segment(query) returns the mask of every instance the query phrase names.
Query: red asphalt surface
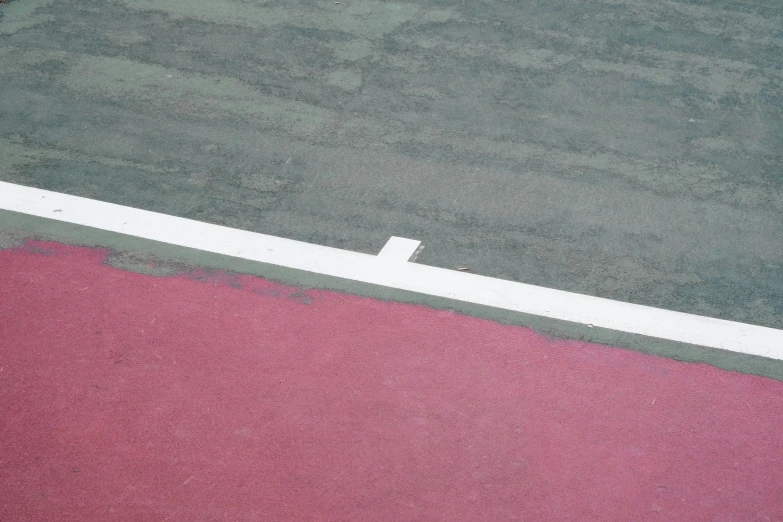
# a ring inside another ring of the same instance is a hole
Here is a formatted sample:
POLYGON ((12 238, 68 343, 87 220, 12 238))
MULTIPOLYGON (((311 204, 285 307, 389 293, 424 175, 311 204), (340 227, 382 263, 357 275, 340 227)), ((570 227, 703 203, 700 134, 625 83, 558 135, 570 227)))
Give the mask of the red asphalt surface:
POLYGON ((200 521, 347 520, 722 521, 783 520, 783 382, 588 343, 553 339, 527 329, 412 305, 393 303, 327 291, 305 291, 253 277, 206 271, 161 278, 123 271, 104 263, 108 251, 30 241, 22 248, 0 251, 0 521, 200 521))

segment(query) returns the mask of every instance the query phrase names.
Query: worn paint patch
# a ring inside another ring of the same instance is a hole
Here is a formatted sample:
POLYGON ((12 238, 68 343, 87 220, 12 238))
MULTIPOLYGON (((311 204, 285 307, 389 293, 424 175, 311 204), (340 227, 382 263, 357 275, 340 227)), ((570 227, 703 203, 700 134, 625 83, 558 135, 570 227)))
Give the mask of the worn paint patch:
POLYGON ((131 99, 148 109, 154 107, 187 115, 192 114, 194 105, 199 107, 199 112, 220 113, 248 118, 269 128, 282 128, 291 134, 308 136, 319 130, 333 116, 333 112, 308 104, 270 96, 235 78, 195 74, 126 59, 81 55, 63 81, 67 87, 81 93, 100 96, 115 100, 131 99))
POLYGON ((293 4, 284 7, 264 5, 267 1, 254 3, 231 0, 208 1, 204 0, 113 0, 127 8, 138 10, 165 12, 176 16, 220 24, 235 25, 252 28, 263 28, 283 25, 331 31, 341 31, 356 35, 376 37, 391 32, 406 23, 435 23, 460 18, 456 11, 440 9, 429 10, 412 3, 394 3, 375 0, 355 0, 338 4, 330 2, 317 6, 318 13, 314 16, 313 7, 293 4))
POLYGON ((0 250, 5 249, 13 248, 17 248, 23 245, 26 239, 24 234, 17 231, 4 229, 0 229, 0 250))
POLYGON ((327 82, 344 90, 353 91, 357 90, 362 86, 363 80, 361 72, 355 69, 339 69, 329 72, 327 82))
POLYGON ((129 252, 113 252, 106 258, 105 262, 109 265, 119 269, 143 274, 161 277, 170 276, 181 273, 184 268, 180 265, 167 263, 152 259, 145 255, 139 253, 129 252))
POLYGON ((371 55, 373 52, 373 46, 371 41, 366 39, 359 38, 346 41, 335 42, 330 45, 335 54, 340 60, 349 61, 356 61, 371 55))
POLYGON ((116 158, 94 155, 90 155, 54 147, 30 146, 22 136, 11 136, 7 139, 0 138, 0 148, 3 152, 0 162, 0 173, 5 173, 53 162, 66 162, 96 164, 112 168, 131 168, 153 173, 166 173, 175 172, 176 170, 162 168, 147 164, 128 161, 116 158))
POLYGON ((2 18, 0 18, 0 35, 10 35, 19 31, 54 21, 55 16, 46 14, 37 14, 38 9, 53 3, 55 0, 26 0, 11 2, 2 6, 2 18))

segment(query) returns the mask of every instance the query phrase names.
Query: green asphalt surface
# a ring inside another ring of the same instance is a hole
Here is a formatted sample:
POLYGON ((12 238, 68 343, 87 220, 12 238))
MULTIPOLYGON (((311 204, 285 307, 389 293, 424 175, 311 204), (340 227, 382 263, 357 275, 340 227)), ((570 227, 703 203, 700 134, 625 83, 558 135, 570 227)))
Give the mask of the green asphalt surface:
POLYGON ((370 253, 378 252, 391 234, 421 240, 426 245, 417 262, 614 299, 783 329, 783 2, 598 0, 381 2, 376 0, 307 1, 303 0, 12 0, 0 6, 0 180, 17 183, 294 239, 370 253))

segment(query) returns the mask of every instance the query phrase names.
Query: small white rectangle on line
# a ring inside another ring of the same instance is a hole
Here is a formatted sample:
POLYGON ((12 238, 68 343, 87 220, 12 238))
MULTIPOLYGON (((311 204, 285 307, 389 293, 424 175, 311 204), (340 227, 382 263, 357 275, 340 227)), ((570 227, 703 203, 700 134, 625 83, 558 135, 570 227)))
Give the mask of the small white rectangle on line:
POLYGON ((378 254, 378 257, 397 260, 403 262, 412 261, 412 259, 419 249, 421 242, 419 241, 400 237, 392 236, 378 254))

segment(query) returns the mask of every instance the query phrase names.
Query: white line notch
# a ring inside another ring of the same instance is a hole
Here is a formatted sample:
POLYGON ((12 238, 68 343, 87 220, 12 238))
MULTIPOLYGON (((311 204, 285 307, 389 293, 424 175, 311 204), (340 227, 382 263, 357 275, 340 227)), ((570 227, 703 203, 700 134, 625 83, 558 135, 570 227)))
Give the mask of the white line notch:
POLYGON ((423 246, 420 241, 394 236, 392 236, 378 254, 377 257, 383 258, 387 260, 393 260, 403 262, 413 262, 422 250, 423 246))

